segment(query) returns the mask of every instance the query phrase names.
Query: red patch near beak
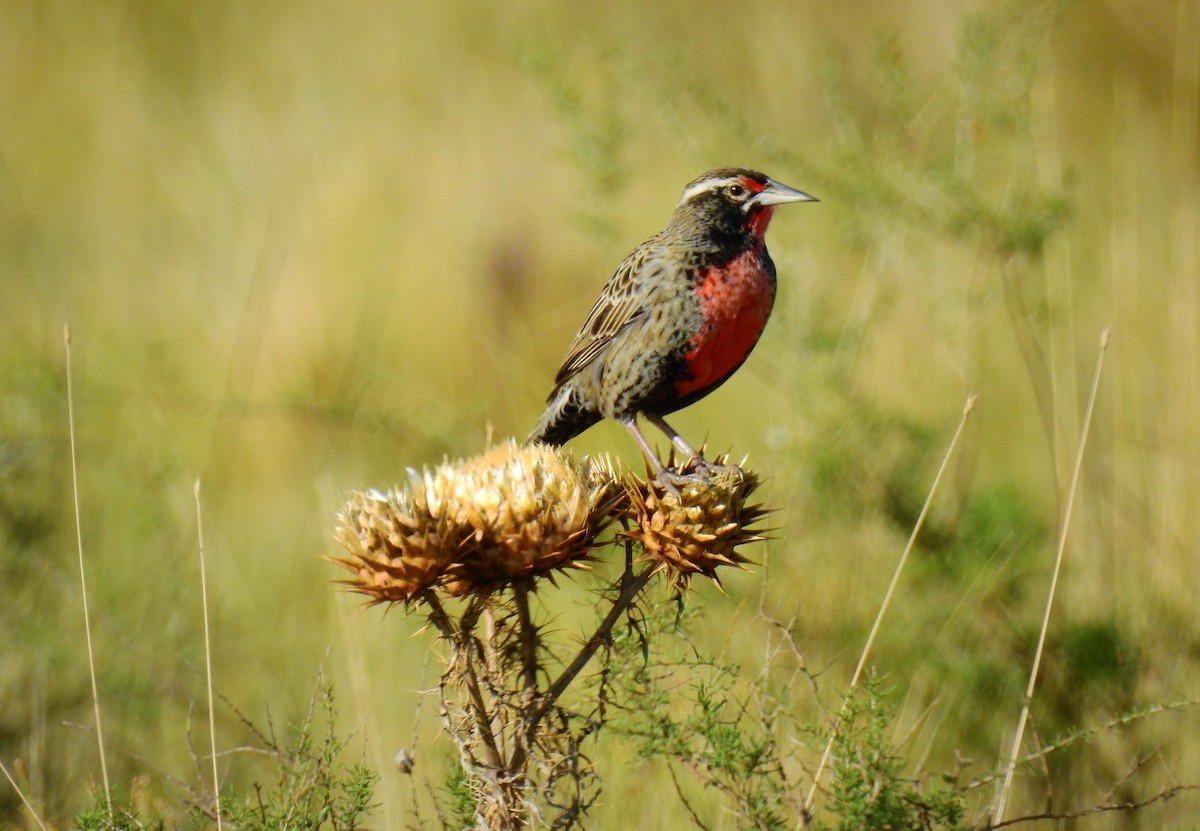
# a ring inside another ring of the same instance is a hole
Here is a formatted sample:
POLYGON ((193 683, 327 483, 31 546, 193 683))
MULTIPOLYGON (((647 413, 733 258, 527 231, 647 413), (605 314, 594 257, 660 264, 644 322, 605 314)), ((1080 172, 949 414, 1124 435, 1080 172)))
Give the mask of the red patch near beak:
POLYGON ((766 189, 767 185, 748 177, 742 177, 741 180, 742 184, 748 188, 751 192, 756 194, 761 192, 766 189))
MULTIPOLYGON (((759 239, 763 240, 773 214, 773 206, 751 207, 749 218, 750 228, 759 239)), ((741 177, 741 182, 754 194, 762 193, 769 186, 749 177, 741 177)))

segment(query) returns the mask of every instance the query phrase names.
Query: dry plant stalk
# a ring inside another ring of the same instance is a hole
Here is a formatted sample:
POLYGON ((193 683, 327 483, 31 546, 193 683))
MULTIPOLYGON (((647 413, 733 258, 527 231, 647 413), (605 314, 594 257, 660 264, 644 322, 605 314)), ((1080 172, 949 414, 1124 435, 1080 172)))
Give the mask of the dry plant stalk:
POLYGON ((947 448, 907 542, 898 562, 849 684, 847 695, 838 714, 832 724, 828 738, 814 774, 812 783, 804 802, 804 813, 806 817, 811 816, 824 770, 829 763, 834 744, 851 701, 850 697, 857 688, 867 664, 872 648, 907 562, 922 528, 942 479, 965 428, 968 419, 976 405, 977 397, 973 395, 968 397, 964 405, 960 421, 947 448))
POLYGON ((337 536, 349 556, 332 560, 353 574, 342 583, 374 604, 404 604, 424 612, 449 648, 439 685, 442 723, 456 745, 474 797, 476 826, 485 829, 518 829, 534 822, 553 828, 577 827, 599 794, 599 781, 583 745, 605 722, 602 696, 576 711, 563 703, 562 696, 598 653, 603 660, 614 626, 633 615, 644 587, 660 571, 681 590, 696 573, 717 580, 717 568, 746 562, 737 547, 763 538, 751 526, 766 512, 745 502, 758 483, 756 476, 733 464, 692 461, 673 474, 670 487, 617 472, 606 459, 575 462, 555 448, 506 443, 477 458, 410 475, 409 489, 352 494, 340 515, 337 536), (595 628, 569 659, 550 654, 529 601, 543 578, 552 579, 561 570, 587 568, 587 561, 603 546, 623 547, 626 556, 620 577, 604 591, 595 628), (626 528, 616 537, 599 538, 617 521, 626 528))
POLYGON ((207 692, 210 747, 212 767, 213 785, 212 801, 217 823, 217 831, 223 831, 223 819, 220 796, 220 782, 215 727, 211 639, 207 590, 207 574, 201 505, 201 479, 197 477, 194 484, 201 591, 202 615, 204 634, 205 672, 207 692))
POLYGON ((94 717, 103 785, 107 808, 110 819, 114 817, 112 798, 106 759, 105 746, 95 665, 88 599, 81 519, 75 432, 71 338, 70 325, 64 325, 63 336, 66 360, 66 377, 73 501, 82 605, 94 717))
POLYGON ((1101 334, 1099 350, 1072 475, 1061 525, 1054 566, 1049 587, 1049 591, 1030 674, 1003 780, 997 794, 993 820, 994 826, 998 827, 1003 823, 1015 772, 1044 649, 1059 578, 1064 560, 1073 508, 1097 397, 1105 357, 1110 338, 1109 330, 1105 329, 1101 334))
POLYGON ((38 827, 43 831, 49 831, 43 822, 32 804, 20 787, 7 767, 0 761, 0 770, 18 796, 21 802, 38 827))

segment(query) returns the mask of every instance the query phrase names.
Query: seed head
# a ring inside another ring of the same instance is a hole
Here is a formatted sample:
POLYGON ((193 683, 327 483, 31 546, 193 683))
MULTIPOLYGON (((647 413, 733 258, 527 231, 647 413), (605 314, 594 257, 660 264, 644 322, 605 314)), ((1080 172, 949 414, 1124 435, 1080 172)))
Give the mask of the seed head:
POLYGON ((351 556, 332 560, 355 574, 351 579, 340 581, 352 591, 369 596, 371 604, 409 602, 435 583, 452 561, 455 551, 453 539, 458 532, 444 505, 432 506, 423 487, 407 491, 391 491, 385 494, 378 491, 353 492, 339 516, 338 539, 351 556))
POLYGON ((582 567, 598 536, 625 508, 626 497, 612 468, 606 460, 586 460, 577 464, 556 449, 541 445, 523 447, 509 442, 473 459, 443 465, 413 476, 409 489, 382 494, 375 492, 353 494, 339 518, 338 539, 350 553, 350 558, 334 560, 355 574, 346 584, 353 591, 371 596, 373 602, 409 602, 434 586, 452 595, 499 590, 516 579, 550 576, 557 569, 582 567))
POLYGON ((747 499, 760 483, 757 475, 723 459, 716 463, 690 462, 671 478, 678 496, 663 484, 653 479, 643 483, 636 480, 629 485, 630 497, 629 515, 635 527, 623 534, 640 541, 645 559, 658 563, 661 570, 669 570, 676 585, 686 587, 693 575, 702 574, 720 585, 717 569, 724 565, 738 566, 749 561, 735 550, 743 544, 764 540, 760 529, 750 527, 767 512, 759 505, 747 505, 747 499))

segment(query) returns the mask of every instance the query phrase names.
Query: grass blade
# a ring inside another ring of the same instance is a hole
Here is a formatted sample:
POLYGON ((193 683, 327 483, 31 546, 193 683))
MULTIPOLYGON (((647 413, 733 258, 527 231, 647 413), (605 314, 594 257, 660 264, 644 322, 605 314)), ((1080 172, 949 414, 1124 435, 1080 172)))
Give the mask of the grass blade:
POLYGON ((813 777, 813 781, 804 803, 803 813, 807 816, 811 814, 822 775, 827 764, 850 699, 850 695, 858 685, 883 619, 889 607, 903 569, 917 539, 946 469, 977 400, 975 396, 970 396, 965 403, 960 421, 937 472, 905 548, 898 563, 853 675, 845 698, 813 777))
POLYGON ((68 412, 72 481, 78 558, 81 584, 81 593, 94 715, 104 791, 110 819, 114 816, 106 760, 91 630, 81 525, 74 418, 71 337, 69 325, 64 325, 63 333, 66 361, 68 412))
POLYGON ((1108 329, 1101 333, 1100 348, 1085 416, 1064 512, 1047 602, 1025 696, 1003 782, 998 794, 993 819, 993 825, 1003 822, 1008 799, 1035 688, 1059 577, 1061 570, 1080 473, 1094 409, 1106 351, 1110 337, 1108 329))
POLYGON ((200 492, 201 488, 199 476, 194 485, 201 584, 201 593, 205 642, 206 675, 213 782, 214 805, 218 831, 223 828, 219 791, 219 782, 218 761, 215 731, 215 724, 209 616, 208 610, 205 551, 203 534, 200 492))

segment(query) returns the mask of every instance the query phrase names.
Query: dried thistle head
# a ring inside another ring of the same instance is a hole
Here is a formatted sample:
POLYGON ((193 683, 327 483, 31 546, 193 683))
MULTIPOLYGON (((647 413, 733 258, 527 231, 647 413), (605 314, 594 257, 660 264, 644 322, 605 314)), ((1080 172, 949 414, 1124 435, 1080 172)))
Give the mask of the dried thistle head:
POLYGON ((439 465, 435 470, 413 475, 410 488, 404 492, 354 494, 340 516, 339 539, 352 556, 335 561, 356 575, 344 583, 379 602, 409 602, 433 586, 455 595, 499 589, 514 580, 550 575, 557 569, 582 566, 598 535, 623 510, 625 496, 610 465, 602 459, 575 463, 555 448, 539 445, 524 447, 509 442, 473 459, 439 465))
POLYGON ((385 494, 377 491, 353 492, 340 514, 336 537, 349 553, 349 557, 332 560, 355 574, 351 579, 340 581, 352 591, 369 596, 371 604, 409 602, 436 583, 453 559, 456 544, 453 540, 456 530, 444 506, 431 507, 421 487, 409 491, 392 491, 385 494))
POLYGON ((449 566, 444 584, 451 594, 487 591, 524 577, 551 576, 554 569, 586 567, 584 561, 595 546, 596 537, 615 519, 624 495, 614 471, 606 461, 574 462, 557 449, 542 444, 522 448, 509 443, 465 464, 453 474, 452 501, 458 520, 471 529, 461 552, 449 566))
POLYGON ((767 512, 759 505, 748 505, 747 500, 760 483, 756 474, 731 464, 724 458, 714 463, 692 460, 677 473, 671 474, 673 486, 678 495, 665 485, 651 478, 647 482, 633 481, 628 487, 631 499, 629 513, 635 527, 624 534, 642 543, 644 558, 659 564, 660 570, 669 570, 675 584, 686 587, 693 575, 702 574, 720 585, 717 569, 725 564, 738 566, 749 561, 738 553, 738 546, 765 539, 753 525, 767 512))

